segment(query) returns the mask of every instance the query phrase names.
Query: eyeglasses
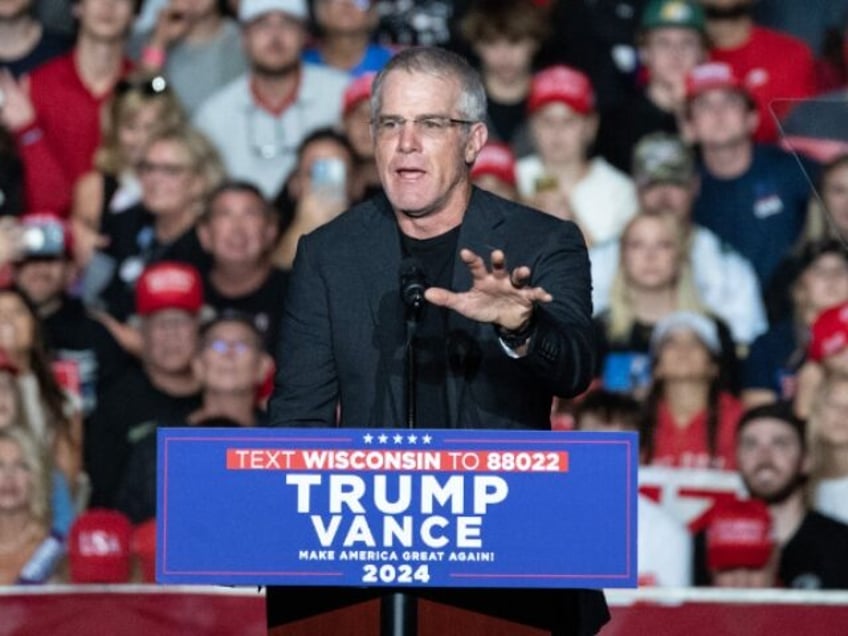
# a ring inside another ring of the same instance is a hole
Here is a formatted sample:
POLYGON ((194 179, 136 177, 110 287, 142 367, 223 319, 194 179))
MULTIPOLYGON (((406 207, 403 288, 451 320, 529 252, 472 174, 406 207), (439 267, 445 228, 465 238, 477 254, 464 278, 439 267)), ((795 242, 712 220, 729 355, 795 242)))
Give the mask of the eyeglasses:
POLYGON ((136 166, 140 175, 148 175, 157 172, 169 178, 175 178, 192 170, 192 167, 184 164, 166 163, 156 163, 143 160, 136 166))
POLYGON ((398 135, 407 122, 411 122, 416 133, 425 137, 437 138, 446 134, 448 130, 456 126, 471 126, 475 121, 435 115, 428 115, 415 118, 410 120, 402 117, 388 116, 380 117, 372 122, 376 135, 383 138, 388 138, 398 135))
POLYGON ((114 89, 115 95, 122 96, 132 90, 138 91, 146 96, 153 96, 161 94, 169 90, 169 85, 165 77, 157 75, 150 78, 142 80, 136 80, 122 79, 117 82, 114 89))
POLYGON ((230 341, 222 339, 214 339, 207 342, 205 346, 219 354, 224 355, 230 352, 241 355, 249 351, 254 350, 255 347, 248 343, 243 341, 230 341))

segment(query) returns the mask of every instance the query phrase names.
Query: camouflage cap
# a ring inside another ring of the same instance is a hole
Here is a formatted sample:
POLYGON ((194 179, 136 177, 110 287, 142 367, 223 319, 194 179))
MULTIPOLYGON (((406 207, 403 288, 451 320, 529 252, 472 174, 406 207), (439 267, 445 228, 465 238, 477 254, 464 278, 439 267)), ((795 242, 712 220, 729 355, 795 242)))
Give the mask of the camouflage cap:
POLYGON ((636 145, 633 152, 632 176, 637 186, 641 188, 659 182, 670 182, 688 184, 695 174, 694 159, 692 151, 678 136, 667 133, 659 132, 644 136, 636 145))
POLYGON ((642 15, 641 24, 641 30, 647 30, 671 27, 692 29, 703 33, 705 28, 705 17, 703 8, 699 2, 691 0, 651 0, 646 7, 642 15))

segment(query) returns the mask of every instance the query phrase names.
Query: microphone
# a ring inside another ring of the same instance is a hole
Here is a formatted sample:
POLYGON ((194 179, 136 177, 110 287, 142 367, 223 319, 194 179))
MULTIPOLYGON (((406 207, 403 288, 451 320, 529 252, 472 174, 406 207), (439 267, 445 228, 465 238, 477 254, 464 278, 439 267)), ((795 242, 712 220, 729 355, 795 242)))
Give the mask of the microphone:
POLYGON ((403 302, 409 308, 415 311, 420 310, 424 303, 424 292, 426 288, 425 277, 424 273, 419 261, 415 258, 407 257, 401 263, 399 272, 400 282, 400 291, 403 302))

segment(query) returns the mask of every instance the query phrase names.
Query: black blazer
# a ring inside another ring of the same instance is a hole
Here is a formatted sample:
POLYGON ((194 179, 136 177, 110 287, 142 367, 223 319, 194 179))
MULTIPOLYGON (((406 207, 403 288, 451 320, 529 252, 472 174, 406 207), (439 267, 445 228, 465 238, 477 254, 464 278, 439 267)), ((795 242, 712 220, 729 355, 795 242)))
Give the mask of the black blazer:
MULTIPOLYGON (((380 195, 348 211, 299 241, 281 331, 276 389, 270 405, 272 426, 336 426, 336 403, 341 403, 341 427, 404 427, 404 307, 399 294, 400 239, 397 223, 387 199, 380 195)), ((589 263, 583 238, 575 225, 475 189, 460 230, 458 243, 487 259, 494 248, 504 250, 509 268, 527 264, 532 269, 532 285, 542 285, 555 299, 537 309, 537 328, 526 357, 513 360, 503 350, 492 325, 477 323, 450 311, 448 323, 450 368, 446 385, 449 419, 439 426, 548 429, 551 396, 573 396, 586 388, 592 376, 595 349, 591 307, 589 263)), ((471 276, 457 254, 452 289, 465 290, 471 287, 471 276)))

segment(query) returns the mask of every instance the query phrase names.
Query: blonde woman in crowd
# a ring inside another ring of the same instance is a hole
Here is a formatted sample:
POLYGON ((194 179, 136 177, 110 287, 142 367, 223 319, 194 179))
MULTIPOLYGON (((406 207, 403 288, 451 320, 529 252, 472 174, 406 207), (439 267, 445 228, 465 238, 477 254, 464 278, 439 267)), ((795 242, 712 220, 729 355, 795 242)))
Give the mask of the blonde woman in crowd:
POLYGON ((137 167, 150 136, 158 130, 176 126, 185 122, 185 115, 163 76, 137 75, 118 82, 113 99, 105 105, 101 115, 101 142, 94 159, 95 169, 82 176, 75 185, 71 218, 74 230, 76 260, 82 266, 88 263, 96 247, 103 244, 100 233, 102 217, 107 214, 117 214, 140 202, 141 190, 137 167))
MULTIPOLYGON (((225 173, 217 152, 205 136, 192 128, 183 126, 156 132, 150 139, 137 166, 141 187, 141 203, 120 214, 104 216, 102 228, 108 243, 100 250, 97 261, 92 263, 86 272, 84 295, 90 304, 103 310, 117 321, 123 321, 133 312, 134 284, 146 265, 163 260, 170 260, 189 263, 203 270, 208 259, 201 246, 195 230, 197 221, 204 208, 207 196, 223 180, 225 173)), ((131 343, 125 341, 115 322, 103 319, 123 345, 132 349, 131 343)))
MULTIPOLYGON (((599 333, 601 371, 604 386, 609 389, 643 394, 650 381, 649 355, 651 335, 657 322, 674 311, 704 312, 693 280, 684 232, 676 218, 668 213, 642 213, 630 220, 623 230, 618 268, 611 289, 609 308, 596 318, 599 333)), ((730 387, 735 386, 737 373, 734 346, 727 325, 714 317, 721 345, 720 368, 730 387)))
POLYGON ((815 509, 844 523, 848 523, 848 379, 841 377, 832 377, 823 384, 813 405, 807 430, 812 461, 810 486, 812 503, 815 509))
POLYGON ((45 583, 53 579, 63 552, 61 539, 50 531, 51 525, 50 495, 51 471, 49 461, 35 439, 20 427, 0 428, 0 585, 45 583))
MULTIPOLYGON (((4 350, 0 348, 0 431, 14 428, 23 430, 31 436, 45 428, 46 424, 42 422, 33 423, 31 419, 36 413, 28 414, 25 408, 23 395, 18 382, 19 370, 4 350)), ((83 507, 87 502, 88 495, 87 488, 77 488, 77 502, 73 500, 66 476, 55 467, 55 462, 50 462, 53 466, 52 473, 51 505, 52 515, 52 528, 62 536, 66 535, 76 515, 77 509, 83 507)), ((49 449, 44 449, 49 456, 49 449)))

